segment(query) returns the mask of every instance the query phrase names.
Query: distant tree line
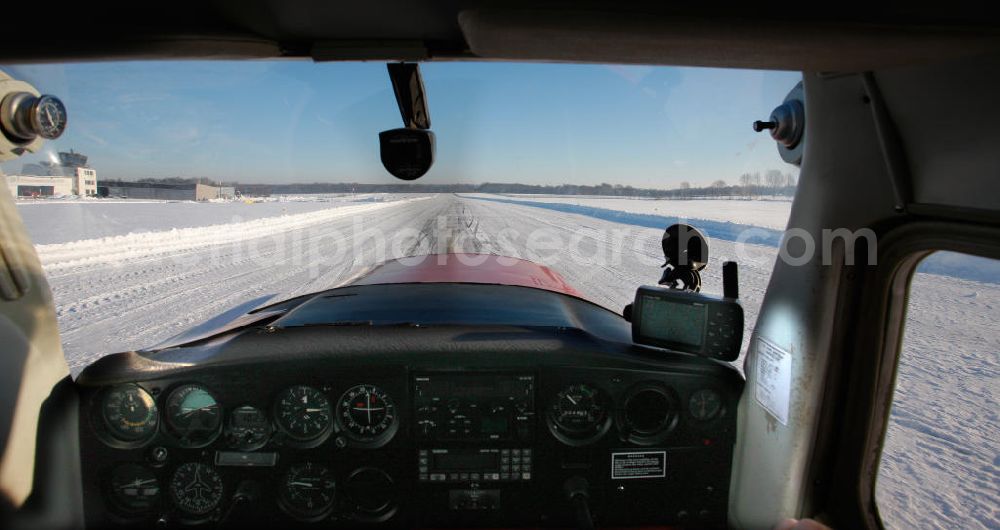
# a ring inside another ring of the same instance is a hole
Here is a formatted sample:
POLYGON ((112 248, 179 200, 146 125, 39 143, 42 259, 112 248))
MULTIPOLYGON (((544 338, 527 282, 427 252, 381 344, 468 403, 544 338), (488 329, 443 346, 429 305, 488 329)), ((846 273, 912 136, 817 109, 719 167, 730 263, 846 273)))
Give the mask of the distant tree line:
MULTIPOLYGON (((234 186, 238 194, 246 196, 266 196, 282 194, 316 194, 377 193, 466 193, 521 194, 589 195, 632 197, 665 198, 743 197, 750 198, 765 196, 793 196, 797 182, 795 175, 777 170, 769 170, 763 173, 745 173, 738 178, 739 184, 729 184, 723 180, 716 180, 710 186, 694 187, 687 180, 674 189, 639 188, 618 184, 580 185, 576 184, 538 185, 514 183, 450 184, 396 183, 386 184, 341 183, 325 182, 285 184, 246 184, 202 178, 140 178, 132 182, 163 184, 191 184, 198 183, 216 186, 234 186)), ((103 179, 102 183, 113 184, 120 181, 103 179)))
POLYGON ((692 187, 689 182, 681 182, 677 189, 666 191, 664 196, 672 198, 734 197, 749 198, 757 198, 765 196, 785 196, 790 197, 794 195, 797 185, 797 177, 791 173, 783 173, 779 170, 771 169, 762 174, 758 172, 741 174, 738 180, 738 184, 730 184, 723 180, 715 180, 709 187, 692 187))

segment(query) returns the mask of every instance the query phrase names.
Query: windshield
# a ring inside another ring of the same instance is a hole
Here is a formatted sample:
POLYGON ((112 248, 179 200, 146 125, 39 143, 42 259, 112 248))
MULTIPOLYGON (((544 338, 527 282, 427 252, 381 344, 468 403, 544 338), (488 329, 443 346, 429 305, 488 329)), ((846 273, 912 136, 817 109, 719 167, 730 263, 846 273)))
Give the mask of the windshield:
POLYGON ((778 232, 787 222, 798 169, 781 161, 772 139, 751 129, 753 120, 765 119, 802 77, 797 73, 662 67, 483 63, 429 63, 421 65, 436 143, 436 163, 421 180, 397 181, 380 164, 378 132, 403 126, 384 63, 276 62, 141 62, 21 66, 7 71, 64 100, 70 122, 64 136, 2 167, 53 288, 66 355, 74 373, 103 354, 148 347, 235 307, 248 307, 346 284, 387 259, 457 252, 511 256, 549 267, 581 296, 619 314, 641 284, 656 284, 662 271, 661 233, 667 225, 684 219, 704 230, 711 240, 711 263, 703 275, 705 292, 721 294, 721 262, 739 260, 748 339, 777 251, 778 232), (55 177, 75 174, 77 166, 88 169, 81 182, 55 177), (736 227, 754 229, 738 248, 736 227))

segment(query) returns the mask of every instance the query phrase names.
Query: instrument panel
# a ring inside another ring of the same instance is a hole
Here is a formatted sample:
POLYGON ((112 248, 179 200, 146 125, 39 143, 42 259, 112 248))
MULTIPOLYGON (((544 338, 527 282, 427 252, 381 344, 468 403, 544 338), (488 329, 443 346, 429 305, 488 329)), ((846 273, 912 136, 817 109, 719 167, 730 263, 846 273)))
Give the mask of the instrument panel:
POLYGON ((348 526, 364 523, 392 526, 433 525, 572 524, 572 511, 561 503, 563 482, 579 476, 590 482, 594 516, 620 525, 643 521, 724 523, 731 451, 735 433, 735 390, 722 380, 701 374, 613 368, 527 367, 522 369, 432 370, 418 366, 379 366, 356 372, 312 373, 309 381, 296 379, 297 369, 269 370, 265 379, 257 367, 207 370, 173 378, 121 383, 93 389, 83 405, 90 419, 81 435, 88 462, 87 479, 101 495, 87 500, 96 523, 186 525, 237 520, 241 517, 283 525, 321 521, 348 526))
POLYGON ((80 443, 86 520, 89 526, 189 527, 193 525, 358 527, 577 527, 581 508, 566 492, 585 493, 586 507, 597 527, 662 526, 720 527, 726 524, 737 406, 745 381, 735 367, 716 360, 634 344, 629 324, 621 316, 579 299, 527 288, 487 285, 422 284, 400 291, 395 285, 351 287, 270 308, 290 312, 266 325, 257 324, 153 352, 127 352, 106 356, 87 367, 73 383, 80 396, 80 443), (379 313, 379 322, 327 326, 337 314, 358 314, 360 304, 379 313), (428 301, 444 301, 448 311, 426 318, 428 301))
POLYGON ((393 442, 401 423, 394 396, 405 396, 405 379, 380 374, 381 384, 370 383, 364 378, 318 378, 305 382, 291 374, 272 373, 264 383, 255 368, 198 373, 164 380, 130 382, 95 388, 84 401, 86 422, 81 425, 85 467, 94 486, 101 491, 99 504, 87 495, 94 526, 143 524, 185 525, 222 522, 243 503, 270 507, 265 518, 281 522, 310 522, 330 518, 347 522, 376 522, 392 516, 396 509, 394 469, 400 468, 391 452, 383 454, 376 450, 393 442))

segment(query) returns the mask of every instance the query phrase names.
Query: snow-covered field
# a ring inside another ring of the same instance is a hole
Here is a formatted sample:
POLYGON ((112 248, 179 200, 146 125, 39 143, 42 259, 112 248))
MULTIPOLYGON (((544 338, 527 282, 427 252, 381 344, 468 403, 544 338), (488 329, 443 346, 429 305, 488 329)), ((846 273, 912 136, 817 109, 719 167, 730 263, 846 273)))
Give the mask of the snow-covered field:
POLYGON ((780 230, 785 228, 790 214, 791 200, 740 200, 706 199, 677 200, 634 197, 565 196, 549 195, 506 194, 501 197, 524 201, 578 205, 644 214, 745 224, 780 230))
POLYGON ((1000 304, 1000 285, 948 278, 927 274, 916 274, 911 287, 910 303, 889 428, 886 437, 876 496, 882 518, 888 528, 1000 529, 1000 387, 1000 334, 996 327, 996 317, 1000 304))
MULTIPOLYGON (((591 300, 618 311, 630 301, 637 285, 655 283, 661 271, 660 218, 683 218, 724 230, 728 222, 774 230, 784 228, 791 203, 779 201, 700 200, 684 201, 589 197, 475 196, 390 196, 295 198, 256 204, 228 203, 138 203, 134 201, 36 201, 19 205, 53 288, 67 359, 74 373, 106 353, 150 346, 239 304, 269 296, 284 298, 342 284, 372 264, 391 258, 447 251, 489 252, 530 259, 551 266, 591 300)), ((997 394, 1000 336, 993 328, 1000 291, 999 285, 918 273, 911 296, 911 313, 898 380, 898 398, 887 442, 878 496, 885 521, 892 527, 1000 528, 1000 450, 997 394)), ((771 244, 747 245, 743 254, 724 237, 712 241, 712 264, 705 275, 705 291, 721 292, 720 264, 728 258, 740 261, 741 298, 747 313, 747 341, 778 250, 771 244)))

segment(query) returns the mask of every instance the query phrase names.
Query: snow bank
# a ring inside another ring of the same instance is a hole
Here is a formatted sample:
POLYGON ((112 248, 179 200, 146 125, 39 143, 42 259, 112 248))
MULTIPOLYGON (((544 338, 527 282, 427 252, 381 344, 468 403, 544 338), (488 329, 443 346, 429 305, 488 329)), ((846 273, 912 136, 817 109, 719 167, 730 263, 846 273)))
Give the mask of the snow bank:
POLYGON ((272 217, 214 225, 174 229, 164 231, 131 233, 115 236, 53 244, 36 245, 36 249, 48 275, 57 274, 65 270, 100 265, 118 265, 131 261, 164 258, 189 250, 216 245, 236 243, 250 239, 270 236, 326 222, 335 219, 369 213, 399 202, 421 201, 427 197, 418 197, 392 202, 377 202, 329 208, 307 213, 272 217))
POLYGON ((78 201, 38 200, 19 202, 18 208, 34 244, 49 244, 116 236, 131 233, 160 231, 182 228, 198 227, 310 212, 351 204, 390 201, 421 196, 413 194, 341 194, 331 195, 276 196, 245 201, 162 201, 123 199, 87 199, 78 201))

